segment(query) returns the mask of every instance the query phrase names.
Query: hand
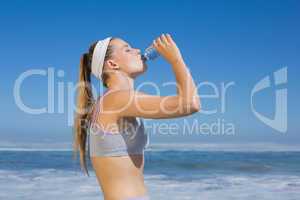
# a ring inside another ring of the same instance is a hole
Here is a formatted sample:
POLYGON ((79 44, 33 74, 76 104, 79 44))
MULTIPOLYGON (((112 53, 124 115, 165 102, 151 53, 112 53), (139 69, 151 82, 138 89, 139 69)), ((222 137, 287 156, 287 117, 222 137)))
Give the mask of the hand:
POLYGON ((179 49, 176 44, 173 40, 170 34, 162 34, 162 35, 155 40, 154 40, 152 45, 170 64, 173 64, 183 59, 179 49))

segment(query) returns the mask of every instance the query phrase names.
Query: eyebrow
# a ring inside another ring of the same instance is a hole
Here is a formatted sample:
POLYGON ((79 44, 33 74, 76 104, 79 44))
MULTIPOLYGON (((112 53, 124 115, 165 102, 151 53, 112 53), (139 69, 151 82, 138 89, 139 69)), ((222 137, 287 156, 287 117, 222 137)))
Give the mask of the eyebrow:
POLYGON ((128 46, 130 45, 126 44, 122 47, 124 48, 125 47, 130 47, 128 46))

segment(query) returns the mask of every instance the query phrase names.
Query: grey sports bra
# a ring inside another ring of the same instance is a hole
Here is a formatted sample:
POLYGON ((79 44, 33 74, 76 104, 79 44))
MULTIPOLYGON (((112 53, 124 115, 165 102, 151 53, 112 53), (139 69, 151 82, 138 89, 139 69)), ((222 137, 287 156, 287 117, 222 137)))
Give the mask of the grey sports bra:
POLYGON ((122 156, 132 154, 144 154, 144 150, 148 147, 149 143, 149 137, 145 130, 144 126, 143 119, 138 117, 138 125, 134 126, 131 124, 130 128, 125 130, 120 133, 112 133, 101 129, 99 124, 95 122, 97 118, 99 111, 100 106, 96 100, 96 111, 93 116, 90 124, 88 128, 88 151, 90 157, 95 156, 122 156))

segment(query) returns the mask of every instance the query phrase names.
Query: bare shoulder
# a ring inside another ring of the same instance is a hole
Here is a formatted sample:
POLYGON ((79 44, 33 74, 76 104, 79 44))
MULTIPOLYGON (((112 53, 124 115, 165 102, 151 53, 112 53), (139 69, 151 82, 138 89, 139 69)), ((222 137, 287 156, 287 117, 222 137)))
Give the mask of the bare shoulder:
POLYGON ((126 100, 127 101, 131 98, 129 97, 133 97, 138 94, 145 94, 143 95, 147 94, 143 92, 139 92, 134 90, 115 90, 110 91, 107 91, 103 96, 100 101, 101 101, 100 104, 104 105, 102 106, 108 108, 112 108, 118 104, 118 103, 123 102, 126 100))
POLYGON ((132 105, 138 106, 138 100, 149 98, 150 95, 144 92, 135 90, 118 90, 114 91, 110 91, 105 94, 105 98, 104 96, 103 99, 102 105, 106 107, 106 109, 108 109, 115 112, 113 113, 115 114, 119 114, 121 113, 129 107, 134 106, 132 105))

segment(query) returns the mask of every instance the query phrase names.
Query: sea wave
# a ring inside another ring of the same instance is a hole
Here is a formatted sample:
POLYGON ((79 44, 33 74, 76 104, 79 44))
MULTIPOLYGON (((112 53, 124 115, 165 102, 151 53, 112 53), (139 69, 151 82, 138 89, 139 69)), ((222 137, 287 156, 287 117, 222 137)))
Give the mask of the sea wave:
MULTIPOLYGON (((267 175, 261 176, 237 175, 222 175, 200 176, 196 179, 184 182, 179 179, 171 179, 168 176, 160 174, 149 174, 145 172, 145 183, 148 189, 151 199, 160 200, 166 200, 170 199, 177 200, 208 200, 215 199, 224 200, 239 199, 248 200, 252 199, 269 200, 292 200, 297 199, 300 195, 300 176, 290 175, 267 175)), ((27 171, 0 170, 0 191, 0 199, 13 200, 38 200, 42 199, 46 200, 50 199, 83 200, 103 199, 103 195, 97 182, 95 174, 92 172, 88 178, 78 171, 51 169, 38 169, 27 171)))

